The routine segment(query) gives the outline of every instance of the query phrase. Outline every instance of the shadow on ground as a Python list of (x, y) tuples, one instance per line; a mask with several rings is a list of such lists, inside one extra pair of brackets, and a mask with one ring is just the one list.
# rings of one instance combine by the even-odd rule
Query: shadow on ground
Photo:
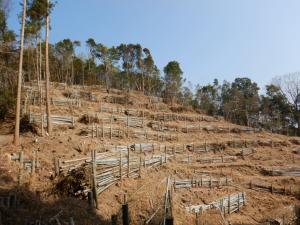
[(0, 189), (0, 225), (57, 225), (59, 224), (64, 225), (68, 224), (83, 225), (107, 225), (112, 223), (104, 219), (97, 215), (96, 211), (92, 209), (88, 206), (87, 202), (80, 199), (72, 198), (63, 198), (44, 201), (39, 193), (35, 193), (29, 190), (25, 187), (19, 187), (11, 189)]

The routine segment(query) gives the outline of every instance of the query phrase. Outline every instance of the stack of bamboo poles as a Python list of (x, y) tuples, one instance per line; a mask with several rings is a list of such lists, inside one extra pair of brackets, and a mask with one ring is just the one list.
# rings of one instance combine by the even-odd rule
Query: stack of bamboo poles
[(265, 192), (269, 192), (273, 194), (291, 195), (293, 194), (293, 191), (291, 186), (282, 188), (276, 187), (272, 185), (274, 184), (269, 184), (264, 182), (256, 181), (252, 181), (249, 183), (249, 187), (250, 189)]
[(273, 167), (271, 168), (264, 168), (265, 172), (270, 175), (273, 176), (293, 176), (297, 177), (300, 176), (300, 167)]
[[(75, 126), (75, 118), (73, 117), (65, 116), (51, 115), (51, 120), (53, 124), (60, 125), (66, 125)], [(41, 120), (42, 118), (40, 114), (29, 113), (29, 119), (30, 123), (41, 123)], [(46, 124), (47, 119), (47, 115), (45, 114), (44, 113), (43, 120), (43, 121), (46, 126), (47, 122)]]
[(199, 179), (192, 179), (178, 180), (174, 180), (174, 189), (187, 188), (207, 187), (211, 188), (213, 187), (228, 186), (232, 181), (232, 179), (227, 177), (228, 176), (224, 177), (216, 178), (209, 176), (201, 176), (201, 178)]
[(241, 193), (229, 195), (217, 200), (212, 202), (208, 204), (194, 205), (187, 207), (186, 208), (187, 211), (191, 213), (197, 213), (205, 211), (211, 209), (219, 209), (222, 213), (226, 213), (230, 214), (232, 213), (240, 210), (240, 208), (246, 204), (246, 193), (242, 192)]

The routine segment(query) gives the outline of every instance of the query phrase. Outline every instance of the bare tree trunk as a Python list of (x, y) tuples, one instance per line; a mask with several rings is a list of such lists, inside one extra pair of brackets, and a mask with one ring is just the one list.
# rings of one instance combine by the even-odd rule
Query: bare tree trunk
[(42, 48), (41, 44), (42, 46), (41, 41), (41, 34), (39, 34), (39, 64), (40, 62), (39, 68), (39, 72), (40, 80), (43, 80), (42, 75)]
[(39, 68), (39, 64), (40, 66), (39, 61), (39, 53), (38, 42), (38, 38), (36, 38), (36, 76), (38, 87), (38, 91), (40, 88), (40, 83)]
[(144, 79), (145, 81), (144, 73), (142, 73), (142, 91), (145, 96), (145, 82)]
[(16, 110), (15, 123), (15, 128), (14, 143), (16, 146), (19, 145), (20, 141), (19, 135), (20, 123), (20, 117), (21, 99), (21, 91), (22, 77), (23, 59), (24, 38), (25, 23), (26, 13), (26, 0), (23, 0), (23, 13), (22, 20), (21, 39), (20, 55), (19, 66), (18, 77), (17, 96)]
[(40, 33), (38, 39), (38, 43), (37, 50), (38, 48), (37, 54), (38, 52), (37, 59), (38, 71), (37, 75), (38, 74), (39, 87), (39, 91), (40, 103), (39, 101), (40, 106), (41, 122), (41, 136), (44, 136), (44, 121), (43, 104), (44, 100), (43, 99), (43, 92), (41, 80), (42, 78), (41, 74), (42, 72), (42, 59), (41, 44), (41, 40)]
[(83, 75), (82, 82), (83, 87), (85, 85), (84, 78), (85, 80), (84, 74), (85, 70), (84, 72), (84, 61), (82, 64), (82, 77)]
[[(47, 122), (47, 130), (49, 135), (51, 134), (52, 128), (51, 118), (50, 109), (50, 104), (49, 87), (50, 89), (49, 81), (50, 77), (49, 64), (49, 51), (48, 47), (49, 27), (49, 15), (47, 11), (46, 20), (46, 29), (45, 48), (45, 59), (46, 85), (46, 104)], [(49, 0), (47, 0), (47, 5), (49, 5)], [(48, 9), (47, 10), (48, 12)]]

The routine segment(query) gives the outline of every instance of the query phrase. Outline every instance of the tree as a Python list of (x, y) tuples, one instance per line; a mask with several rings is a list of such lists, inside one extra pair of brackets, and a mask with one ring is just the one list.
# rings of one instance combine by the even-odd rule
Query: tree
[(50, 83), (49, 85), (50, 80), (49, 61), (49, 47), (48, 43), (49, 35), (49, 13), (48, 8), (49, 0), (45, 0), (47, 1), (46, 21), (46, 25), (45, 40), (45, 63), (46, 81), (46, 105), (47, 123), (47, 130), (49, 135), (51, 135), (52, 129), (51, 117), (50, 108), (50, 93), (49, 95)]
[(23, 9), (22, 22), (21, 37), (20, 52), (19, 69), (18, 76), (17, 95), (16, 109), (15, 122), (15, 128), (14, 143), (16, 146), (19, 145), (20, 142), (19, 137), (20, 121), (21, 93), (22, 73), (23, 63), (23, 59), (24, 39), (25, 24), (26, 12), (26, 4), (27, 6), (26, 0), (23, 0)]
[(182, 105), (186, 107), (190, 107), (193, 106), (193, 92), (191, 90), (191, 86), (190, 88), (188, 87), (183, 87), (182, 90), (183, 88), (182, 93)]
[(284, 95), (289, 103), (290, 107), (291, 107), (293, 124), (294, 126), (297, 130), (298, 135), (300, 135), (300, 73), (296, 71), (296, 73), (289, 74), (274, 78), (272, 83), (278, 86), (283, 95)]
[(220, 100), (219, 91), (220, 87), (216, 78), (213, 85), (209, 84), (201, 87), (202, 86), (198, 86), (195, 99), (198, 106), (201, 110), (210, 115), (214, 115), (218, 114), (220, 105)]
[(165, 86), (165, 94), (168, 99), (170, 99), (172, 104), (174, 103), (175, 98), (177, 98), (181, 88), (183, 81), (182, 75), (183, 73), (180, 67), (180, 64), (176, 61), (170, 61), (164, 68), (165, 77), (164, 75)]
[(72, 41), (69, 39), (65, 39), (61, 41), (60, 41), (55, 44), (55, 52), (60, 64), (61, 64), (61, 73), (66, 75), (65, 76), (65, 82), (68, 83), (73, 84), (74, 82), (74, 77), (73, 62), (75, 55), (75, 48), (81, 45), (79, 41)]
[(251, 81), (249, 78), (245, 77), (243, 78), (236, 78), (232, 84), (225, 82), (221, 88), (222, 92), (221, 94), (222, 98), (223, 113), (226, 119), (239, 124), (250, 126), (253, 121), (258, 121), (259, 105), (259, 98), (258, 91), (259, 89), (256, 83)]
[(288, 131), (289, 122), (288, 118), (290, 117), (292, 111), (288, 101), (284, 94), (281, 91), (279, 87), (273, 84), (269, 84), (271, 85), (266, 85), (266, 94), (265, 96), (261, 96), (261, 115), (260, 122), (262, 126), (268, 129), (273, 131), (277, 131), (283, 133), (284, 131)]
[(119, 52), (117, 48), (113, 47), (110, 48), (100, 43), (98, 44), (95, 43), (93, 49), (94, 47), (94, 54), (97, 59), (101, 62), (103, 66), (103, 70), (105, 78), (106, 89), (109, 90), (111, 86), (111, 77), (114, 66), (116, 65), (120, 58), (120, 56)]

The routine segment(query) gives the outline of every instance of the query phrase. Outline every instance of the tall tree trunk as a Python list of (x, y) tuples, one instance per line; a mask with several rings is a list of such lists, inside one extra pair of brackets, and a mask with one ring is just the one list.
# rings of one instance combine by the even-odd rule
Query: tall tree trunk
[(142, 74), (142, 91), (145, 96), (145, 83), (144, 78), (145, 80), (144, 73), (143, 71)]
[(17, 96), (16, 109), (15, 124), (15, 128), (14, 143), (16, 146), (19, 145), (20, 141), (19, 134), (20, 125), (20, 121), (21, 95), (22, 74), (23, 62), (23, 57), (24, 39), (25, 22), (26, 14), (26, 0), (23, 0), (23, 12), (22, 21), (21, 38), (20, 55), (19, 66), (18, 77)]
[[(48, 47), (49, 27), (49, 15), (48, 10), (47, 8), (46, 23), (46, 28), (45, 47), (45, 59), (46, 85), (46, 104), (47, 122), (47, 130), (49, 135), (51, 134), (52, 128), (51, 118), (50, 109), (50, 100), (49, 91), (50, 87), (49, 82), (50, 77), (49, 64), (49, 51)], [(47, 0), (47, 5), (49, 5), (49, 0)]]
[(40, 80), (43, 80), (42, 75), (42, 49), (41, 38), (41, 34), (39, 34), (39, 64), (40, 62), (39, 68), (39, 72)]

